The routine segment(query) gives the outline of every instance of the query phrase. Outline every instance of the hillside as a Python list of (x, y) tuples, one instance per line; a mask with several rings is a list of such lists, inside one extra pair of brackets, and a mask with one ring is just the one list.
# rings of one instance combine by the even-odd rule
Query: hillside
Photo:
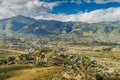
[[(20, 29), (27, 25), (32, 24), (35, 20), (31, 18), (18, 15), (18, 16), (13, 17), (5, 19), (0, 20), (0, 30), (1, 36), (13, 36), (13, 34), (19, 30)], [(10, 34), (11, 34), (12, 35), (10, 35)]]
[(13, 36), (14, 33), (22, 33), (26, 34), (43, 35), (60, 35), (65, 36), (72, 35), (70, 36), (74, 35), (76, 36), (91, 37), (91, 36), (98, 37), (99, 35), (99, 38), (103, 38), (107, 36), (111, 37), (112, 39), (113, 37), (113, 36), (117, 38), (119, 38), (120, 30), (120, 23), (119, 21), (115, 22), (107, 22), (95, 23), (91, 23), (75, 22), (65, 22), (50, 20), (36, 20), (31, 18), (18, 15), (18, 16), (5, 19), (1, 20), (0, 21), (0, 30), (1, 36), (11, 36), (9, 35)]
[(19, 30), (19, 34), (20, 33), (39, 35), (57, 35), (65, 37), (89, 37), (93, 38), (94, 36), (94, 40), (96, 38), (103, 41), (104, 39), (105, 43), (107, 41), (111, 41), (109, 42), (113, 41), (113, 43), (116, 39), (116, 42), (120, 40), (120, 22), (109, 22), (95, 23), (91, 23), (75, 22), (64, 22), (49, 20), (38, 20), (33, 23), (33, 24), (26, 26)]

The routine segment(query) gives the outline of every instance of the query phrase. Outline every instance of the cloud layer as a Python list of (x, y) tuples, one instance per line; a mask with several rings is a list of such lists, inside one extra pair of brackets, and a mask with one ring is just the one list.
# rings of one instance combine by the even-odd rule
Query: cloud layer
[[(44, 2), (37, 0), (0, 0), (0, 18), (6, 18), (18, 15), (21, 15), (30, 17), (38, 19), (52, 20), (67, 21), (79, 21), (93, 23), (107, 21), (117, 21), (119, 20), (120, 22), (120, 7), (115, 8), (101, 9), (96, 10), (89, 12), (79, 12), (75, 14), (68, 14), (70, 15), (62, 14), (54, 14), (50, 13), (53, 9), (54, 7), (59, 5), (61, 3), (62, 5), (62, 3), (58, 1), (56, 2)], [(95, 3), (105, 3), (110, 1), (112, 2), (113, 0), (93, 0), (97, 2)], [(120, 2), (120, 0), (114, 0), (115, 1)], [(87, 0), (87, 2), (89, 2), (92, 0)], [(71, 0), (71, 2), (74, 2), (74, 0)]]
[(80, 12), (76, 14), (67, 15), (63, 14), (57, 14), (59, 15), (53, 14), (48, 14), (47, 12), (46, 16), (41, 15), (36, 17), (38, 19), (42, 19), (53, 20), (68, 21), (79, 21), (93, 23), (107, 21), (120, 21), (120, 7), (116, 8), (112, 8), (106, 9), (101, 9), (89, 12), (85, 12), (85, 13)]
[[(116, 2), (120, 3), (120, 0), (71, 0), (71, 3), (81, 4), (83, 2), (89, 3), (93, 2), (97, 4), (103, 4), (111, 2)], [(69, 0), (68, 1), (69, 3)]]
[(95, 3), (99, 4), (103, 4), (111, 2), (116, 2), (120, 3), (120, 0), (94, 0)]
[(41, 14), (45, 14), (44, 13), (52, 11), (53, 7), (57, 5), (59, 3), (55, 2), (52, 3), (42, 2), (38, 0), (1, 0), (0, 3), (0, 18), (5, 18), (17, 15), (22, 15), (32, 17), (34, 17)]

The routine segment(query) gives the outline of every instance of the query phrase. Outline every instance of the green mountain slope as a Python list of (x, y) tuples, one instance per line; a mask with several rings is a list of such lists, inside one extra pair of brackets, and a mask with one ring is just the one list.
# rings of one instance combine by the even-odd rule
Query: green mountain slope
[(76, 36), (91, 37), (95, 36), (101, 38), (99, 37), (103, 38), (110, 37), (112, 38), (113, 36), (117, 38), (119, 37), (120, 33), (120, 23), (119, 21), (115, 22), (109, 22), (93, 23), (76, 22), (65, 22), (50, 20), (36, 20), (31, 18), (18, 15), (18, 16), (5, 19), (1, 20), (0, 21), (0, 36), (4, 35), (11, 36), (13, 35), (11, 34), (20, 33), (28, 34), (41, 35), (58, 35), (73, 36), (71, 35)]
[(2, 37), (2, 35), (6, 36), (4, 35), (8, 36), (12, 36), (14, 33), (15, 32), (16, 32), (25, 26), (31, 24), (35, 21), (34, 19), (22, 16), (18, 15), (19, 16), (14, 17), (1, 20), (0, 21), (0, 31)]
[(119, 35), (120, 33), (120, 25), (119, 27), (120, 23), (118, 22), (119, 23), (111, 22), (98, 23), (94, 23), (88, 24), (90, 23), (74, 22), (65, 22), (55, 21), (39, 20), (32, 24), (22, 28), (23, 29), (19, 30), (19, 32), (26, 33), (30, 33), (40, 35), (53, 34), (58, 35), (63, 34), (67, 35), (65, 34), (72, 34), (82, 36), (91, 36), (95, 35), (93, 36), (97, 35), (102, 36), (107, 36), (111, 34), (115, 34)]

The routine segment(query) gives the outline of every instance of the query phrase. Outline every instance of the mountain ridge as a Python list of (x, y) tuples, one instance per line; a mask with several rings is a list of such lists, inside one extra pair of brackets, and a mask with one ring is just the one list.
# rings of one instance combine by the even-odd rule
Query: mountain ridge
[(120, 23), (119, 21), (115, 22), (109, 22), (93, 23), (77, 22), (66, 22), (51, 20), (36, 20), (32, 18), (27, 17), (19, 15), (17, 16), (16, 16), (9, 18), (1, 20), (0, 21), (0, 29), (1, 33), (3, 32), (5, 34), (10, 34), (5, 32), (6, 30), (10, 32), (22, 33), (26, 34), (43, 35), (58, 35), (65, 34), (63, 35), (69, 34), (81, 36), (92, 36), (98, 34), (96, 35), (101, 35), (105, 36), (110, 34), (119, 35), (120, 33)]

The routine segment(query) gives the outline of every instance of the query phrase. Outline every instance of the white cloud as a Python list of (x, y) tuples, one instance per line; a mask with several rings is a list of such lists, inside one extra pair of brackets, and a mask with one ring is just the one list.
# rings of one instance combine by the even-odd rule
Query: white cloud
[(103, 4), (111, 2), (116, 2), (120, 3), (120, 0), (94, 0), (94, 2), (99, 4)]
[[(120, 0), (71, 0), (70, 2), (72, 3), (81, 4), (83, 2), (89, 3), (94, 2), (98, 4), (105, 4), (111, 2), (115, 2), (120, 3)], [(68, 2), (70, 1), (68, 0)]]
[[(71, 0), (70, 2), (72, 3), (78, 4), (78, 5), (82, 3), (82, 0)], [(68, 1), (69, 2), (69, 1)]]
[[(44, 2), (37, 0), (0, 0), (0, 18), (5, 18), (13, 16), (20, 15), (31, 17), (38, 19), (54, 20), (65, 21), (79, 21), (92, 23), (106, 21), (115, 21), (120, 20), (120, 7), (114, 8), (102, 9), (96, 10), (89, 12), (80, 12), (76, 14), (72, 14), (68, 15), (64, 14), (56, 14), (48, 13), (53, 10), (53, 7), (57, 6), (61, 2)], [(98, 0), (101, 1), (106, 1), (104, 0)], [(120, 1), (118, 0), (113, 0), (115, 1)], [(88, 2), (91, 0), (87, 0)], [(108, 0), (111, 1), (112, 1), (112, 0)], [(71, 0), (73, 1), (75, 0)]]
[(0, 18), (5, 18), (18, 15), (22, 15), (32, 17), (34, 17), (41, 14), (46, 13), (50, 11), (52, 11), (53, 7), (58, 5), (58, 2), (48, 3), (49, 2), (44, 2), (37, 0), (0, 0)]
[(86, 22), (93, 23), (107, 21), (116, 21), (120, 20), (120, 6), (119, 8), (115, 8), (101, 9), (89, 12), (85, 12), (85, 13), (80, 12), (76, 14), (67, 15), (63, 14), (57, 14), (59, 15), (54, 14), (50, 14), (46, 13), (44, 17), (44, 15), (40, 15), (35, 18), (38, 19), (44, 19), (51, 20), (66, 21), (77, 21)]
[(90, 0), (85, 0), (85, 2), (89, 3), (93, 2)]

